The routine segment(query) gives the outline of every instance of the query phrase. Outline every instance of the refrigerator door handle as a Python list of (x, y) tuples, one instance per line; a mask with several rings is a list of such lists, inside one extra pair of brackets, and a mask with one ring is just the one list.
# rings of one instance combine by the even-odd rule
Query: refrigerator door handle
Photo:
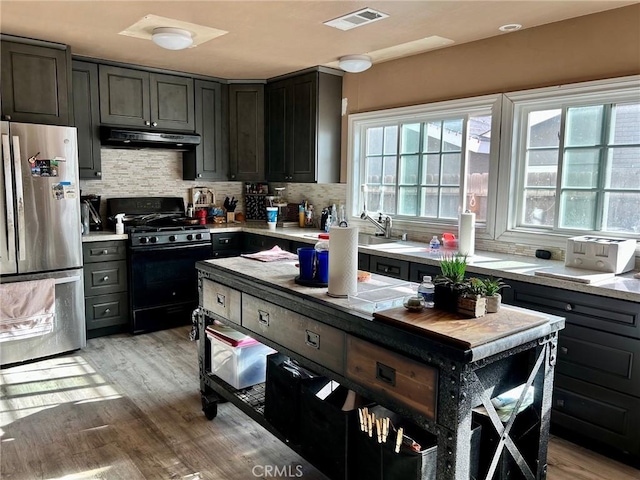
[(8, 261), (15, 261), (15, 253), (16, 249), (15, 240), (15, 224), (14, 211), (13, 190), (11, 172), (11, 159), (9, 139), (9, 135), (3, 133), (2, 138), (2, 143), (4, 174), (4, 182), (6, 206), (7, 235)]
[(19, 137), (14, 135), (13, 137), (14, 157), (13, 155), (15, 176), (15, 183), (17, 207), (18, 233), (18, 250), (19, 260), (22, 261), (26, 260), (26, 246), (25, 241), (26, 229), (25, 224), (24, 199), (22, 179), (22, 172), (20, 142)]

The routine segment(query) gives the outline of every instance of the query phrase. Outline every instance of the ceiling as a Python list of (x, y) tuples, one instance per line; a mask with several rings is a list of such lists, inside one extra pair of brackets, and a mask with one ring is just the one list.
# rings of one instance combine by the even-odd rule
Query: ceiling
[[(9, 34), (70, 44), (73, 54), (134, 64), (168, 69), (230, 79), (266, 79), (317, 65), (336, 66), (339, 56), (351, 54), (371, 54), (374, 63), (421, 52), (412, 46), (403, 45), (426, 37), (437, 36), (453, 40), (451, 46), (499, 35), (514, 35), (497, 30), (503, 24), (520, 23), (524, 29), (637, 3), (638, 1), (597, 0), (505, 1), (458, 0), (438, 1), (300, 1), (187, 1), (46, 1), (42, 2), (2, 0), (0, 4), (0, 32)], [(228, 33), (189, 49), (178, 51), (165, 50), (146, 40), (117, 34), (150, 14), (227, 31)], [(386, 13), (390, 17), (355, 29), (343, 31), (326, 26), (324, 22), (366, 7)]]

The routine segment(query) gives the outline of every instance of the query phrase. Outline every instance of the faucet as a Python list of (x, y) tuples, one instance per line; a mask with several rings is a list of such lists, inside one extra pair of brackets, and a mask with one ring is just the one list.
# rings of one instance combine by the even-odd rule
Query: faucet
[[(360, 217), (361, 219), (370, 221), (384, 236), (384, 238), (391, 238), (392, 223), (392, 219), (389, 215), (385, 215), (383, 220), (383, 215), (381, 212), (377, 221), (373, 218), (367, 214), (366, 210), (362, 212)], [(376, 236), (380, 234), (376, 232)]]

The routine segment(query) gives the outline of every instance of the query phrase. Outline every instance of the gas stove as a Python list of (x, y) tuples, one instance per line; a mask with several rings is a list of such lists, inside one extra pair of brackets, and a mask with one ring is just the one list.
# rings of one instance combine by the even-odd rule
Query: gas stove
[(131, 227), (129, 230), (129, 244), (131, 248), (145, 248), (154, 247), (159, 248), (181, 246), (211, 244), (211, 235), (207, 227), (199, 225), (193, 226), (176, 226), (166, 227), (144, 226)]

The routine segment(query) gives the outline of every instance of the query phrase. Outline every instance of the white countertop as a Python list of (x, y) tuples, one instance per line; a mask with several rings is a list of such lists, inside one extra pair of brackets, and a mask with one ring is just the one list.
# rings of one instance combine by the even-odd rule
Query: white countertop
[[(635, 279), (633, 271), (610, 278), (587, 283), (558, 278), (552, 278), (535, 275), (536, 270), (558, 274), (567, 274), (576, 269), (567, 269), (562, 261), (538, 259), (540, 258), (500, 253), (479, 251), (468, 259), (467, 272), (486, 275), (564, 289), (632, 301), (640, 303), (640, 279)], [(433, 251), (424, 243), (409, 241), (398, 241), (393, 243), (358, 247), (361, 253), (437, 266), (440, 258), (446, 250)], [(242, 231), (313, 244), (317, 242), (317, 235), (322, 232), (316, 229), (290, 228), (279, 228), (274, 231), (255, 224), (238, 223), (233, 225), (223, 224), (208, 225), (211, 233), (222, 233)], [(91, 232), (83, 237), (83, 242), (87, 242), (128, 239), (127, 235), (117, 235), (112, 232)]]

